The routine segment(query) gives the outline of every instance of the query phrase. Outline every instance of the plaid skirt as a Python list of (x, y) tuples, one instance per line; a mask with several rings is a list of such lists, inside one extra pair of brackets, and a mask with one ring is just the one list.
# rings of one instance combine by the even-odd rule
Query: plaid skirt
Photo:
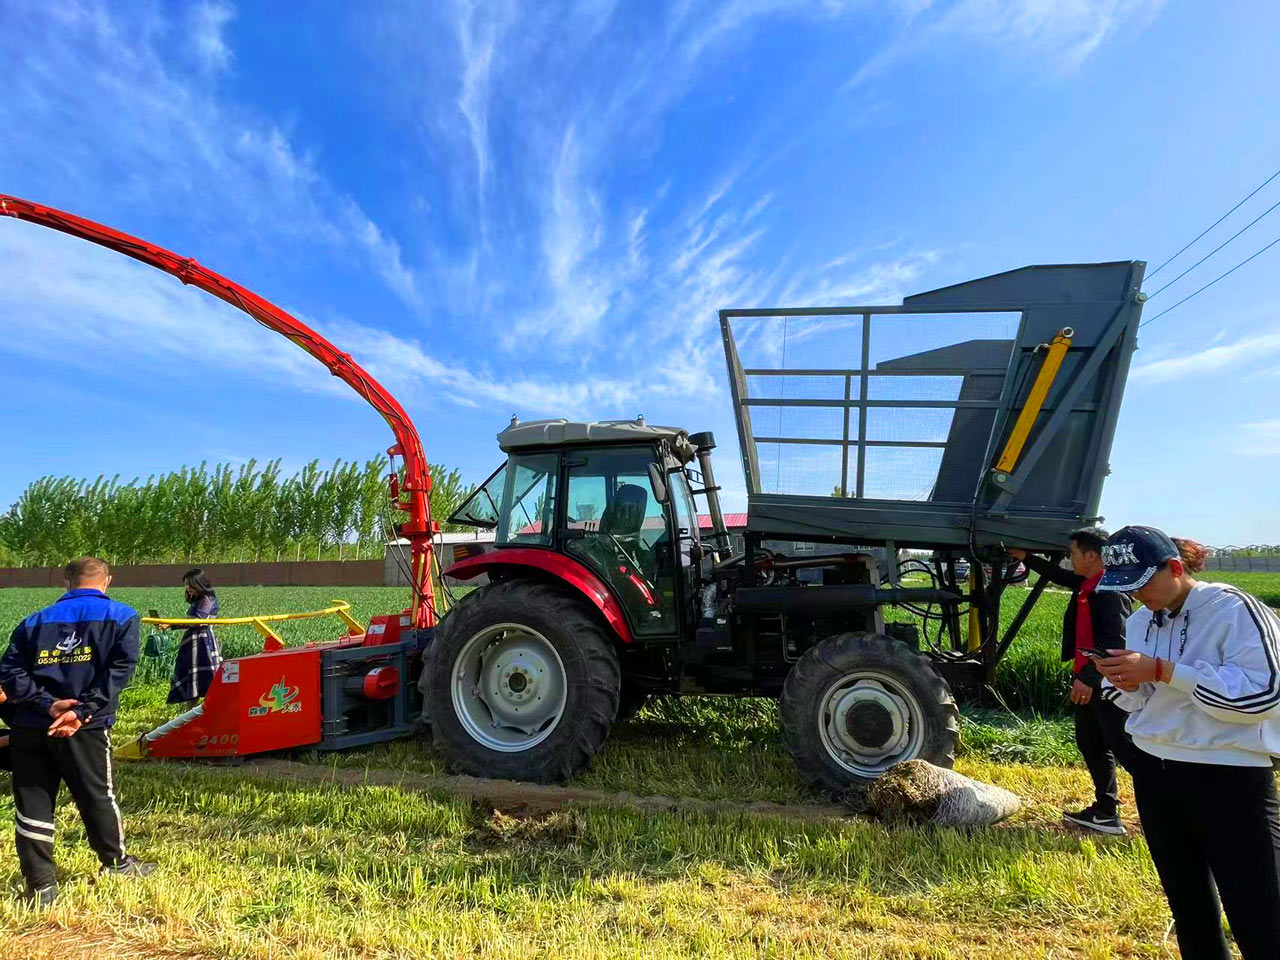
[(177, 655), (168, 698), (168, 703), (180, 703), (204, 697), (221, 662), (220, 648), (211, 627), (201, 626), (191, 628), (185, 631), (177, 649)]

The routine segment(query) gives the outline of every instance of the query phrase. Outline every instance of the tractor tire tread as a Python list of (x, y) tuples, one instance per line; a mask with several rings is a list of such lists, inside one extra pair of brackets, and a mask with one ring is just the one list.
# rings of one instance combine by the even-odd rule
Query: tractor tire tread
[(901, 642), (882, 635), (859, 632), (847, 632), (828, 637), (811, 647), (793, 666), (785, 680), (781, 698), (780, 725), (783, 743), (809, 781), (838, 795), (872, 778), (860, 777), (835, 763), (822, 745), (815, 717), (818, 699), (839, 674), (846, 672), (859, 660), (866, 666), (875, 666), (897, 673), (908, 685), (925, 714), (927, 733), (918, 756), (940, 767), (953, 767), (959, 736), (959, 711), (949, 686), (935, 670), (930, 660)]
[[(451, 770), (475, 776), (544, 782), (564, 781), (585, 767), (606, 742), (618, 705), (621, 672), (613, 642), (582, 600), (566, 587), (540, 580), (516, 579), (492, 583), (470, 593), (441, 624), (433, 641), (429, 666), (424, 673), (424, 691), (429, 701), (436, 697), (445, 701), (433, 705), (433, 745), (444, 755)], [(558, 725), (549, 738), (527, 751), (506, 753), (490, 750), (472, 739), (459, 724), (452, 708), (451, 689), (453, 662), (466, 640), (487, 623), (518, 619), (521, 615), (539, 621), (538, 628), (564, 658), (575, 660), (579, 674), (568, 678), (569, 698)]]

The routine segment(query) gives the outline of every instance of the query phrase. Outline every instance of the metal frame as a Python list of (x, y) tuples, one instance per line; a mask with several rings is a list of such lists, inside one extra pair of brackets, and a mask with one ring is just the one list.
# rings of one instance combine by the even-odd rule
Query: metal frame
[[(318, 750), (339, 750), (398, 738), (413, 733), (416, 719), (410, 716), (409, 698), (413, 695), (409, 674), (409, 658), (423, 646), (424, 640), (416, 635), (408, 639), (373, 647), (356, 644), (335, 646), (321, 650), (321, 677), (323, 714), (322, 739), (314, 748)], [(395, 696), (383, 702), (390, 707), (390, 722), (375, 729), (351, 733), (347, 732), (345, 713), (350, 706), (369, 702), (346, 692), (345, 683), (352, 677), (345, 668), (353, 662), (371, 665), (395, 667), (399, 672), (401, 682)]]
[[(822, 538), (852, 542), (949, 547), (1004, 543), (1035, 549), (1059, 548), (1069, 529), (1095, 518), (1143, 300), (1140, 290), (1145, 264), (1139, 260), (1107, 263), (1028, 267), (906, 298), (902, 305), (832, 307), (725, 309), (719, 314), (749, 501), (747, 529), (782, 539)], [(883, 407), (995, 410), (982, 464), (973, 477), (974, 496), (966, 501), (875, 500), (866, 498), (866, 450), (873, 447), (946, 449), (946, 442), (867, 440), (868, 409)], [(872, 316), (927, 316), (965, 314), (1018, 314), (1019, 321), (1007, 368), (871, 369), (870, 350)], [(859, 368), (793, 369), (743, 368), (730, 321), (743, 318), (840, 317), (860, 317), (862, 354)], [(841, 447), (841, 498), (762, 492), (757, 443), (799, 444)], [(1010, 472), (997, 477), (990, 468), (1023, 400), (1021, 385), (1039, 346), (1068, 325), (1077, 332), (1066, 365), (1033, 429), (1027, 448)], [(1002, 375), (1005, 381), (998, 400), (880, 400), (869, 397), (872, 376), (961, 376), (970, 374)], [(1043, 486), (1043, 470), (1036, 472), (1074, 414), (1094, 414), (1071, 503), (1045, 504), (1036, 485)], [(755, 436), (750, 409), (769, 406), (839, 408), (846, 411), (841, 439)], [(826, 376), (844, 378), (844, 399), (755, 398), (750, 395), (748, 377)], [(858, 410), (857, 440), (852, 439), (849, 410)], [(852, 397), (855, 376), (859, 384), (858, 399)], [(851, 472), (850, 447), (857, 447)]]
[[(964, 313), (999, 313), (1020, 315), (1019, 334), (1025, 321), (1024, 309), (992, 307), (934, 309), (901, 307), (808, 308), (771, 310), (721, 310), (720, 315), (727, 350), (734, 352), (729, 372), (735, 407), (825, 407), (859, 411), (857, 440), (849, 439), (849, 417), (846, 413), (842, 440), (787, 437), (753, 436), (749, 418), (738, 417), (739, 436), (743, 451), (743, 465), (749, 491), (759, 492), (759, 469), (754, 444), (765, 443), (842, 446), (842, 496), (865, 496), (865, 449), (869, 447), (927, 448), (946, 449), (945, 441), (867, 441), (867, 409), (880, 408), (999, 409), (1001, 401), (921, 400), (902, 399), (876, 400), (868, 397), (871, 377), (956, 377), (971, 374), (1007, 375), (1007, 368), (943, 368), (923, 370), (870, 370), (871, 317), (879, 315), (928, 315)], [(861, 367), (849, 369), (821, 368), (785, 369), (740, 367), (728, 321), (736, 317), (789, 317), (793, 316), (855, 316), (861, 318)], [(752, 398), (747, 395), (747, 376), (799, 377), (804, 376), (844, 377), (844, 400), (771, 398)], [(850, 495), (847, 480), (849, 448), (857, 449), (855, 491)], [(852, 381), (859, 380), (859, 398), (852, 399)]]

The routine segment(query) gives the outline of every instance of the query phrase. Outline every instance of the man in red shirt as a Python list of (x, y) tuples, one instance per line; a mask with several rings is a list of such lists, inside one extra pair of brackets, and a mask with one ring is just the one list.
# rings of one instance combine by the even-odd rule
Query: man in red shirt
[(1008, 551), (1031, 569), (1072, 592), (1064, 618), (1061, 659), (1073, 661), (1073, 680), (1070, 698), (1075, 707), (1075, 740), (1095, 785), (1095, 802), (1082, 810), (1064, 812), (1064, 818), (1075, 825), (1103, 833), (1122, 834), (1126, 831), (1118, 815), (1116, 770), (1117, 756), (1123, 765), (1132, 746), (1123, 728), (1129, 716), (1114, 704), (1104, 700), (1099, 693), (1102, 678), (1092, 661), (1080, 651), (1122, 649), (1125, 645), (1125, 625), (1132, 606), (1127, 594), (1094, 591), (1104, 571), (1100, 550), (1109, 534), (1094, 526), (1074, 531), (1070, 536), (1070, 571), (1046, 559), (1016, 548)]

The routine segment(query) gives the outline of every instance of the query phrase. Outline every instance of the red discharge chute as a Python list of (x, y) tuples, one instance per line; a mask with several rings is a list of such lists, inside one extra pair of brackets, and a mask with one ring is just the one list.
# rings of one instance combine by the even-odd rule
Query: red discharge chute
[(414, 593), (411, 619), (415, 627), (434, 627), (436, 614), (432, 569), (432, 535), (438, 528), (431, 518), (429, 500), (432, 481), (420, 438), (408, 415), (396, 399), (348, 354), (282, 309), (241, 286), (189, 259), (130, 235), (62, 211), (0, 193), (0, 213), (96, 243), (164, 271), (235, 306), (266, 327), (285, 336), (326, 366), (383, 416), (397, 440), (387, 454), (404, 458), (405, 475), (393, 504), (408, 515), (399, 532), (410, 542)]

